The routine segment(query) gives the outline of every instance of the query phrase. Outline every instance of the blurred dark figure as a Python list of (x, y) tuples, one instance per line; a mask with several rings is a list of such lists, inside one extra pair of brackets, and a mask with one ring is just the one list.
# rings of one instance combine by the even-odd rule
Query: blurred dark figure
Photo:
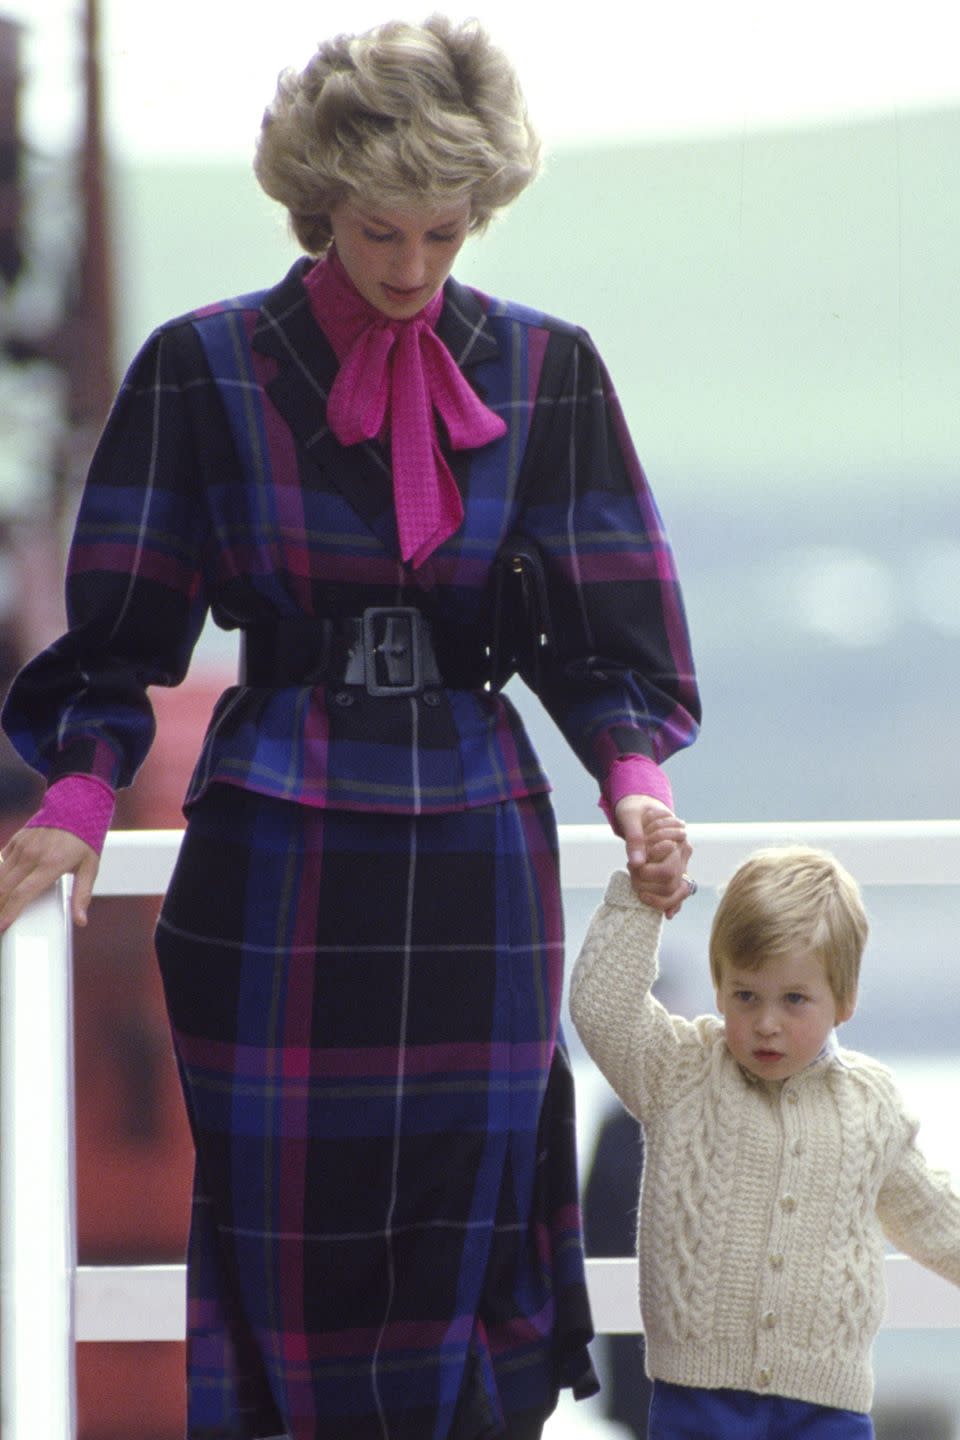
[[(643, 1159), (643, 1143), (640, 1125), (618, 1104), (612, 1106), (600, 1130), (583, 1197), (584, 1232), (587, 1257), (611, 1258), (635, 1255), (639, 1182)], [(603, 1415), (631, 1430), (638, 1440), (646, 1440), (651, 1387), (644, 1370), (644, 1337), (632, 1335), (601, 1335), (593, 1347), (602, 1389)]]

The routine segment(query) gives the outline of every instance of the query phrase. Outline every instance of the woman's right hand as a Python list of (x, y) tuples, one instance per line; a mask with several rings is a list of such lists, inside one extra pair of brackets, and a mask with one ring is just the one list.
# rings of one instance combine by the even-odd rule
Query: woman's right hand
[(87, 911), (99, 865), (99, 856), (91, 846), (68, 831), (45, 825), (19, 829), (4, 847), (0, 859), (0, 932), (5, 932), (27, 905), (48, 889), (63, 875), (74, 874), (71, 912), (74, 923), (83, 927), (87, 922)]
[(685, 873), (692, 851), (684, 823), (660, 801), (648, 796), (630, 795), (621, 797), (615, 809), (616, 824), (627, 845), (627, 864), (635, 893), (645, 903), (661, 911), (669, 920), (676, 915), (691, 892)]

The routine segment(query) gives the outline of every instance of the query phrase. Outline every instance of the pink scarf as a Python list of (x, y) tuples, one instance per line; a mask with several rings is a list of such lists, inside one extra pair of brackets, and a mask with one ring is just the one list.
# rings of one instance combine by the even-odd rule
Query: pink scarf
[(463, 507), (459, 491), (439, 446), (435, 416), (441, 417), (452, 449), (478, 448), (506, 434), (506, 424), (479, 400), (434, 329), (443, 304), (442, 289), (410, 320), (392, 320), (360, 295), (333, 249), (304, 276), (313, 315), (329, 339), (341, 365), (328, 397), (327, 420), (335, 436), (345, 447), (389, 432), (397, 529), (402, 559), (417, 567), (463, 523)]

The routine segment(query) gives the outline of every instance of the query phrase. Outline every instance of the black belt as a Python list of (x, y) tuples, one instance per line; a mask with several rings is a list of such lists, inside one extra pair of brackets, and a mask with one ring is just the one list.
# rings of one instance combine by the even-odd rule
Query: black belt
[(425, 688), (444, 686), (428, 621), (416, 607), (368, 607), (360, 617), (311, 619), (291, 618), (246, 627), (241, 634), (239, 683), (259, 687), (334, 685), (361, 685), (372, 696), (399, 696), (420, 694)]

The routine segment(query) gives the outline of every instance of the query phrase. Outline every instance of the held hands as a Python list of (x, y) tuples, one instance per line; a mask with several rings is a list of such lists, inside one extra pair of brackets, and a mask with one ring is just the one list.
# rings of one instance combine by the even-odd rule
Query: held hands
[(692, 892), (684, 873), (692, 852), (684, 823), (659, 801), (647, 796), (629, 795), (621, 798), (615, 809), (616, 828), (626, 843), (627, 863), (635, 893), (647, 904), (660, 911), (669, 919), (678, 913), (682, 905)]
[(26, 906), (67, 873), (75, 876), (70, 910), (74, 923), (83, 927), (87, 922), (87, 910), (99, 865), (99, 857), (92, 847), (72, 833), (51, 827), (38, 826), (19, 830), (5, 846), (0, 857), (0, 933), (5, 932)]

